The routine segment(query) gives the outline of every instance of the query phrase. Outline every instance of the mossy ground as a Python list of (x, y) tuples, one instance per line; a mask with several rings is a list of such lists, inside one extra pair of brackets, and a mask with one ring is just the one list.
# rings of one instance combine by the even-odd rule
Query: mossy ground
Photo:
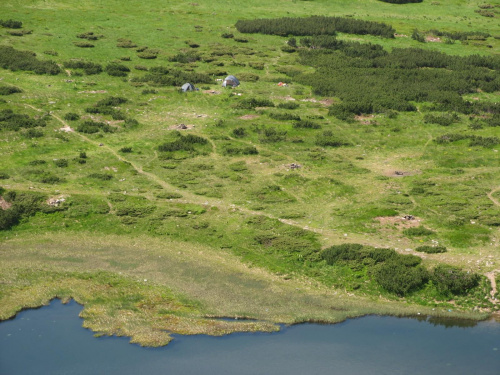
[[(85, 305), (85, 324), (101, 333), (127, 335), (145, 345), (162, 345), (170, 340), (161, 330), (184, 333), (212, 333), (275, 328), (271, 322), (334, 321), (369, 313), (413, 314), (418, 312), (447, 315), (497, 309), (485, 297), (489, 291), (486, 281), (471, 295), (445, 301), (431, 287), (401, 299), (377, 287), (364, 272), (303, 260), (312, 252), (335, 244), (355, 242), (422, 256), (427, 267), (444, 262), (483, 274), (499, 269), (499, 145), (489, 148), (468, 145), (466, 140), (443, 145), (433, 141), (442, 134), (469, 132), (475, 120), (461, 114), (458, 122), (447, 127), (423, 122), (423, 113), (401, 113), (395, 118), (381, 114), (367, 116), (350, 123), (328, 116), (328, 106), (339, 99), (313, 96), (311, 88), (297, 83), (283, 73), (292, 69), (311, 71), (310, 67), (299, 65), (294, 55), (280, 51), (287, 37), (239, 34), (233, 26), (238, 19), (319, 14), (352, 17), (390, 23), (399, 34), (411, 35), (412, 30), (487, 31), (493, 36), (484, 41), (422, 44), (404, 36), (392, 39), (342, 34), (338, 38), (381, 44), (384, 48), (415, 47), (433, 49), (456, 55), (497, 54), (500, 48), (498, 18), (481, 17), (477, 12), (479, 1), (454, 1), (398, 5), (374, 1), (283, 1), (277, 2), (199, 1), (195, 3), (146, 1), (58, 2), (5, 0), (0, 7), (2, 19), (21, 20), (33, 33), (18, 37), (0, 31), (0, 44), (36, 52), (38, 57), (61, 63), (77, 58), (104, 65), (116, 61), (132, 69), (127, 78), (114, 77), (104, 73), (88, 76), (73, 68), (53, 77), (0, 69), (0, 83), (19, 87), (23, 92), (0, 97), (0, 110), (8, 109), (34, 117), (48, 114), (42, 137), (27, 137), (23, 131), (0, 131), (1, 172), (9, 177), (0, 181), (5, 190), (42, 192), (49, 198), (64, 198), (63, 211), (47, 214), (39, 213), (0, 235), (2, 319), (10, 317), (22, 308), (44, 304), (53, 297), (74, 298)], [(198, 85), (201, 91), (183, 94), (172, 86), (152, 87), (133, 79), (144, 76), (144, 69), (158, 66), (210, 74), (212, 83)], [(112, 95), (129, 99), (115, 109), (140, 123), (129, 127), (107, 115), (86, 113), (85, 109)], [(116, 132), (89, 134), (61, 131), (62, 127), (76, 128), (81, 121), (63, 120), (68, 112), (109, 124)], [(189, 151), (159, 152), (158, 145), (178, 139), (179, 135), (198, 135), (209, 141)], [(241, 109), (239, 104), (246, 98), (269, 99), (276, 105), (293, 101), (298, 109), (269, 108)], [(275, 112), (295, 114), (320, 124), (320, 129), (293, 127), (293, 122), (270, 117)], [(141, 59), (135, 49), (117, 47), (120, 37), (158, 51), (157, 59)], [(333, 148), (315, 145), (325, 131), (330, 131), (352, 146)], [(101, 36), (91, 48), (78, 48), (76, 35), (90, 31)], [(241, 87), (224, 90), (216, 79), (228, 74), (241, 77)], [(200, 55), (201, 60), (184, 64), (168, 61), (173, 55), (192, 51)], [(413, 251), (417, 246), (437, 244), (448, 247), (446, 254), (423, 254)], [(406, 236), (403, 229), (418, 223), (435, 232), (429, 236)], [(208, 318), (217, 316), (250, 317), (263, 323), (223, 323)], [(498, 102), (498, 93), (478, 93), (468, 99)], [(497, 127), (474, 129), (474, 135), (497, 136)], [(42, 172), (62, 179), (56, 184), (41, 183)], [(248, 40), (247, 44), (220, 35), (229, 32)], [(59, 167), (54, 159), (68, 159), (68, 167)], [(414, 224), (400, 218), (408, 213), (416, 217)], [(82, 151), (87, 155), (85, 163), (79, 162)]]

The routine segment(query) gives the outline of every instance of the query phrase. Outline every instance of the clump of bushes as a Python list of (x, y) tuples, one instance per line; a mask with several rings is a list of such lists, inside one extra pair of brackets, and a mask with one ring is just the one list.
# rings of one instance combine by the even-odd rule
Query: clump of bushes
[(256, 155), (258, 154), (258, 150), (253, 146), (242, 145), (230, 144), (225, 144), (222, 148), (222, 153), (225, 155), (231, 156), (244, 155)]
[(27, 115), (14, 113), (11, 109), (0, 110), (0, 129), (10, 130), (13, 131), (17, 131), (22, 128), (28, 129), (38, 127), (46, 127), (46, 122), (45, 118), (31, 118)]
[(268, 99), (262, 98), (245, 98), (238, 102), (235, 107), (241, 109), (253, 109), (257, 107), (274, 107), (274, 103)]
[(121, 77), (126, 77), (130, 71), (130, 69), (126, 66), (121, 64), (115, 63), (110, 63), (112, 64), (108, 64), (105, 68), (106, 74), (107, 72), (110, 76)]
[(67, 159), (56, 159), (58, 160), (54, 160), (54, 163), (57, 167), (62, 168), (68, 167), (69, 164)]
[(32, 71), (37, 74), (57, 75), (61, 71), (58, 65), (52, 61), (41, 61), (36, 58), (36, 54), (30, 51), (20, 51), (8, 46), (0, 46), (0, 67), (14, 71)]
[(95, 46), (95, 45), (89, 42), (85, 41), (78, 41), (73, 43), (76, 47), (83, 48), (94, 48)]
[(466, 294), (471, 289), (478, 285), (480, 279), (480, 275), (470, 272), (463, 271), (455, 266), (441, 264), (434, 269), (431, 275), (431, 279), (436, 285), (438, 290), (443, 293), (448, 295), (452, 294), (455, 295)]
[(322, 134), (318, 134), (316, 137), (315, 142), (316, 145), (322, 147), (335, 147), (348, 146), (351, 144), (349, 143), (341, 140), (334, 136), (333, 132), (328, 130), (329, 131), (323, 131)]
[(185, 53), (181, 52), (169, 58), (168, 60), (172, 62), (187, 63), (195, 62), (201, 60), (201, 56), (197, 53), (193, 51), (189, 51)]
[(29, 139), (36, 138), (41, 138), (44, 136), (44, 132), (41, 130), (33, 128), (29, 128), (31, 129), (27, 129), (23, 134), (24, 137)]
[(79, 34), (75, 37), (82, 39), (91, 40), (96, 41), (94, 40), (98, 40), (104, 37), (103, 35), (99, 35), (94, 33), (95, 32), (86, 32), (84, 33)]
[(79, 132), (88, 134), (92, 134), (97, 133), (100, 131), (110, 133), (114, 132), (114, 129), (106, 123), (93, 121), (92, 120), (88, 120), (78, 125), (76, 129)]
[(137, 56), (142, 59), (156, 59), (158, 56), (159, 52), (158, 50), (150, 49), (146, 49), (138, 53)]
[(80, 115), (76, 113), (70, 112), (69, 112), (65, 114), (63, 118), (68, 121), (75, 121), (80, 119)]
[(0, 18), (0, 26), (4, 27), (5, 28), (18, 29), (22, 28), (23, 23), (20, 21), (18, 21), (10, 19), (6, 20), (1, 20)]
[(21, 192), (9, 191), (3, 195), (3, 198), (12, 205), (9, 209), (4, 210), (0, 208), (0, 230), (7, 230), (16, 225), (24, 218), (32, 216), (43, 209), (42, 205), (46, 197), (42, 194), (31, 192)]
[(204, 145), (208, 143), (207, 139), (202, 137), (190, 134), (184, 136), (177, 132), (178, 138), (171, 142), (166, 142), (158, 146), (158, 150), (162, 152), (186, 151), (195, 151), (195, 145), (199, 144), (200, 145)]
[(456, 123), (460, 121), (460, 120), (459, 116), (455, 113), (449, 113), (441, 115), (426, 114), (424, 117), (424, 122), (427, 123), (431, 123), (438, 124), (444, 126), (448, 126), (454, 123)]
[(292, 101), (288, 101), (288, 102), (278, 104), (278, 106), (277, 107), (281, 109), (286, 109), (291, 110), (299, 108), (300, 105), (299, 104)]
[(0, 95), (10, 95), (16, 93), (22, 93), (22, 90), (14, 86), (0, 85)]
[(301, 120), (300, 116), (291, 113), (283, 112), (270, 112), (268, 115), (270, 118), (281, 121), (286, 121), (290, 120), (299, 121)]
[(86, 75), (91, 75), (100, 74), (103, 70), (101, 65), (89, 61), (79, 60), (71, 60), (64, 63), (64, 67), (66, 68), (75, 69), (82, 69)]
[(123, 147), (119, 149), (119, 152), (126, 153), (132, 153), (132, 147)]
[(93, 173), (88, 175), (88, 178), (99, 179), (97, 180), (108, 181), (110, 180), (114, 177), (110, 174), (106, 173)]
[(118, 40), (117, 47), (122, 48), (136, 48), (137, 46), (137, 44), (133, 43), (131, 40), (122, 38), (119, 38)]
[(447, 252), (447, 248), (444, 246), (430, 246), (426, 245), (424, 246), (420, 246), (415, 249), (416, 251), (430, 254), (441, 253)]
[(315, 129), (320, 129), (321, 127), (321, 125), (315, 122), (308, 120), (302, 120), (294, 122), (293, 127), (296, 128)]
[(223, 38), (232, 38), (235, 36), (231, 33), (225, 33), (227, 32), (221, 34), (222, 39)]

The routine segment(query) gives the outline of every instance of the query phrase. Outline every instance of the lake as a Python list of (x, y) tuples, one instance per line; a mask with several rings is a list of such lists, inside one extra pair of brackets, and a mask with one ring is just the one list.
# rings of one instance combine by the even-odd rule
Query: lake
[(95, 338), (92, 332), (81, 327), (82, 321), (78, 316), (82, 307), (73, 301), (64, 305), (58, 299), (39, 309), (23, 311), (14, 319), (0, 323), (0, 375), (86, 374), (126, 375), (149, 374), (217, 375), (272, 374), (302, 375), (401, 374), (500, 375), (500, 324), (493, 321), (475, 323), (438, 320), (430, 323), (427, 318), (419, 319), (372, 316), (348, 320), (336, 325), (302, 324), (284, 328), (278, 333), (240, 333), (222, 337), (198, 336), (177, 336), (168, 346), (161, 348), (143, 348), (129, 343), (128, 338), (106, 337)]

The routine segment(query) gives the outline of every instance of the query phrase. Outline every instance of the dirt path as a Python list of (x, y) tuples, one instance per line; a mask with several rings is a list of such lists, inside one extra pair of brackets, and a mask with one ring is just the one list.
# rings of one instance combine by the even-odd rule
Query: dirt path
[(499, 186), (495, 188), (488, 193), (487, 194), (488, 198), (497, 206), (500, 206), (500, 202), (497, 199), (493, 197), (493, 194), (500, 190), (500, 186)]
[(498, 304), (499, 302), (495, 297), (495, 296), (497, 292), (497, 287), (496, 283), (495, 274), (498, 272), (500, 272), (500, 270), (495, 270), (493, 271), (485, 274), (485, 276), (490, 280), (492, 288), (492, 289), (490, 293), (490, 297), (489, 300), (494, 304)]

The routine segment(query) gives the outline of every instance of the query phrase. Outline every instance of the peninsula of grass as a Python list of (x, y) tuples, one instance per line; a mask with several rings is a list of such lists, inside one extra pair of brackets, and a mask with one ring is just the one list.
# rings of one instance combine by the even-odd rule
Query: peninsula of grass
[[(46, 304), (53, 298), (72, 299), (83, 305), (84, 325), (100, 335), (119, 335), (145, 346), (165, 346), (175, 334), (227, 334), (233, 332), (278, 330), (278, 323), (335, 322), (366, 314), (421, 315), (483, 319), (499, 311), (498, 274), (500, 233), (499, 38), (498, 14), (478, 1), (421, 2), (365, 0), (353, 5), (352, 1), (243, 2), (170, 2), (168, 7), (156, 0), (122, 2), (106, 0), (99, 3), (68, 1), (63, 5), (7, 0), (0, 5), (0, 155), (0, 319), (9, 319), (21, 310)], [(231, 73), (242, 83), (235, 88), (221, 88), (221, 80)], [(199, 90), (183, 92), (179, 88), (188, 81)], [(239, 318), (233, 322), (219, 317)]]

